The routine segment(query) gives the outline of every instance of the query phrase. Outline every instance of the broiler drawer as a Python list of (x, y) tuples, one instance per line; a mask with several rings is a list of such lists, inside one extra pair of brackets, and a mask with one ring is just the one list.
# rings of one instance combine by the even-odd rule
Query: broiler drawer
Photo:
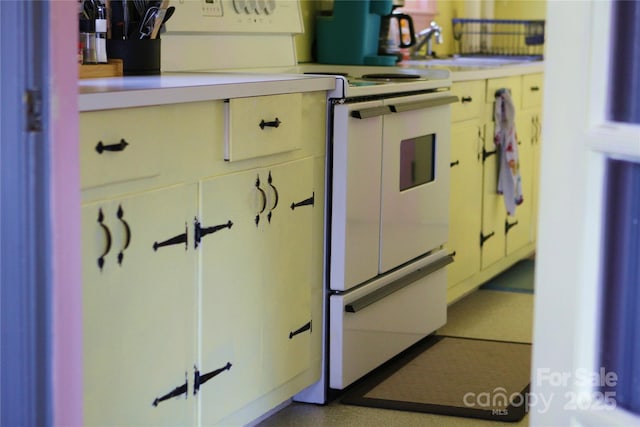
[(234, 98), (225, 103), (225, 161), (235, 161), (292, 151), (301, 148), (302, 93), (242, 98)]
[(425, 265), (413, 272), (405, 272), (402, 268), (388, 275), (349, 292), (330, 295), (329, 357), (330, 363), (329, 375), (330, 388), (343, 389), (421, 339), (432, 333), (446, 323), (446, 266), (453, 259), (440, 250), (418, 262)]

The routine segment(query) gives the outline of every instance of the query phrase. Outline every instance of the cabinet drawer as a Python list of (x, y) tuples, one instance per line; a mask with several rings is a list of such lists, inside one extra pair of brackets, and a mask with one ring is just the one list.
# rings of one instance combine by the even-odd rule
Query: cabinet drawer
[(543, 85), (544, 84), (543, 73), (536, 74), (524, 75), (522, 79), (522, 107), (523, 109), (539, 107), (542, 103)]
[(142, 108), (88, 112), (80, 114), (80, 169), (82, 190), (103, 185), (156, 176), (160, 173), (161, 140), (175, 123), (168, 120), (163, 120), (159, 108)]
[[(521, 84), (522, 80), (521, 76), (513, 76), (515, 77), (510, 77), (491, 79), (487, 80), (486, 99), (486, 103), (493, 104), (495, 101), (495, 93), (500, 89), (505, 88), (510, 90), (511, 96), (515, 107), (517, 111), (521, 103)], [(493, 117), (493, 109), (491, 109), (491, 117)]]
[(225, 160), (234, 161), (286, 152), (301, 148), (302, 93), (231, 99), (225, 104)]
[(457, 82), (452, 85), (452, 94), (459, 98), (459, 102), (452, 105), (452, 122), (467, 120), (481, 116), (485, 102), (485, 80), (475, 81)]

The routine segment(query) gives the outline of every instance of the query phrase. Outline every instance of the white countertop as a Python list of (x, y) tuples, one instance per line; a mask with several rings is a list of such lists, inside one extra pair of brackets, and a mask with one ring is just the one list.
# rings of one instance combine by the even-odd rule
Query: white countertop
[[(191, 102), (287, 93), (334, 90), (336, 83), (335, 77), (328, 76), (272, 73), (250, 73), (209, 72), (205, 73), (169, 73), (151, 76), (133, 76), (89, 79), (79, 80), (79, 112), (176, 103)], [(452, 82), (504, 77), (525, 74), (544, 72), (544, 61), (535, 61), (488, 68), (472, 67), (434, 67), (450, 69)]]
[(310, 76), (287, 74), (219, 73), (212, 72), (210, 73), (172, 73), (150, 76), (128, 76), (79, 80), (79, 111), (89, 111), (177, 103), (190, 102), (287, 93), (334, 90), (336, 82), (332, 76)]
[(451, 75), (451, 79), (453, 82), (485, 79), (505, 77), (524, 74), (540, 73), (544, 72), (544, 61), (532, 61), (528, 62), (518, 63), (489, 68), (474, 68), (470, 67), (462, 69), (454, 69), (450, 67)]

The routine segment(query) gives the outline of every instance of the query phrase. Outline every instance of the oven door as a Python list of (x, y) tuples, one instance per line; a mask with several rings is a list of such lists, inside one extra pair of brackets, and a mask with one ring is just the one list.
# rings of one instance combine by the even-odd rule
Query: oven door
[(443, 245), (448, 239), (450, 149), (451, 103), (456, 102), (458, 98), (447, 93), (434, 93), (414, 96), (408, 96), (386, 99), (385, 104), (393, 112), (384, 116), (382, 158), (379, 273), (384, 273)]

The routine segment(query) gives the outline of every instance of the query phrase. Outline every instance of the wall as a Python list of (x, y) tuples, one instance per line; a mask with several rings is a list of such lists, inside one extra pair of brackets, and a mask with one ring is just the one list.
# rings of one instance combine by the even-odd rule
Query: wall
[[(444, 37), (443, 44), (434, 46), (434, 50), (439, 57), (455, 54), (455, 43), (452, 30), (451, 19), (456, 18), (518, 19), (545, 19), (547, 2), (543, 0), (405, 0), (405, 7), (401, 10), (413, 16), (416, 33), (426, 27), (433, 18), (443, 29)], [(305, 33), (296, 37), (296, 50), (298, 62), (313, 62), (312, 48), (315, 31), (315, 15), (320, 10), (331, 6), (326, 0), (301, 0), (301, 4)]]

